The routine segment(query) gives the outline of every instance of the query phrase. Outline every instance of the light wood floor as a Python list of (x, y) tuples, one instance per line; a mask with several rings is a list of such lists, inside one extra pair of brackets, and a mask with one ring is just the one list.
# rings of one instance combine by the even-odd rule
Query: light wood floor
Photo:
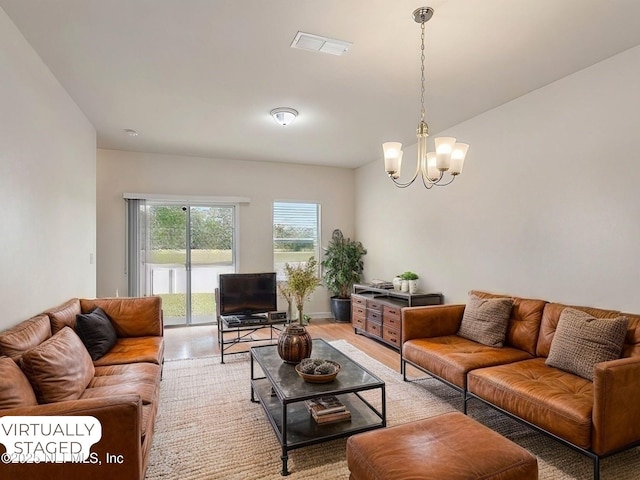
[[(400, 368), (400, 360), (398, 352), (377, 341), (362, 335), (356, 335), (350, 323), (338, 323), (328, 319), (313, 319), (311, 323), (307, 328), (312, 338), (321, 338), (327, 341), (344, 339), (357, 348), (398, 372)], [(165, 328), (165, 359), (171, 359), (190, 358), (220, 354), (217, 342), (217, 329), (215, 325)], [(263, 338), (269, 335), (268, 330), (264, 329), (254, 334), (254, 338)], [(252, 343), (247, 343), (237, 346), (246, 351)]]

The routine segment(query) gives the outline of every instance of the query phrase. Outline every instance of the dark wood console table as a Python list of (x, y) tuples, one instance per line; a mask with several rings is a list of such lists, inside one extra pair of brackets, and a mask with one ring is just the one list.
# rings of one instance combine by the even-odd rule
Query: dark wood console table
[(352, 301), (352, 325), (356, 334), (363, 334), (379, 340), (398, 351), (401, 347), (401, 309), (404, 307), (434, 305), (442, 304), (444, 299), (442, 293), (416, 293), (412, 294), (391, 289), (384, 289), (365, 285), (357, 284), (353, 286)]

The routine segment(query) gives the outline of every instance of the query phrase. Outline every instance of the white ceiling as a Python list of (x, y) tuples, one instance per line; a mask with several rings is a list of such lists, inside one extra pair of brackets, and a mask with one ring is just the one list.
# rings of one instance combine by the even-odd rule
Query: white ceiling
[[(420, 28), (411, 15), (420, 6), (432, 6), (436, 14), (427, 24), (426, 69), (427, 80), (426, 109), (432, 135), (565, 76), (640, 44), (640, 0), (439, 0), (320, 0), (0, 0), (2, 7), (97, 129), (99, 148), (191, 155), (227, 159), (261, 160), (354, 167), (382, 158), (381, 142), (393, 140), (415, 144), (415, 127), (419, 118), (420, 79)], [(353, 42), (353, 47), (341, 57), (288, 48), (298, 30)], [(268, 111), (279, 106), (295, 108), (301, 113), (295, 123), (285, 128), (276, 125)], [(134, 139), (123, 133), (127, 127), (141, 132)]]

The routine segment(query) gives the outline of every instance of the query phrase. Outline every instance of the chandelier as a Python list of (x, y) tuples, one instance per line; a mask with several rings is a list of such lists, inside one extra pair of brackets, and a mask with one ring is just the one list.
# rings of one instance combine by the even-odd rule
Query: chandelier
[(425, 92), (425, 56), (424, 52), (425, 38), (425, 23), (433, 16), (434, 10), (430, 7), (420, 7), (413, 12), (414, 20), (421, 25), (421, 101), (420, 120), (417, 127), (418, 149), (418, 156), (416, 170), (411, 180), (405, 183), (399, 181), (403, 154), (401, 142), (387, 142), (383, 144), (384, 160), (386, 173), (396, 186), (403, 188), (408, 187), (420, 176), (425, 187), (429, 189), (435, 186), (442, 186), (449, 185), (462, 171), (466, 155), (469, 148), (468, 144), (456, 142), (456, 137), (440, 137), (434, 139), (435, 147), (435, 152), (427, 152), (428, 125), (425, 120), (424, 96)]

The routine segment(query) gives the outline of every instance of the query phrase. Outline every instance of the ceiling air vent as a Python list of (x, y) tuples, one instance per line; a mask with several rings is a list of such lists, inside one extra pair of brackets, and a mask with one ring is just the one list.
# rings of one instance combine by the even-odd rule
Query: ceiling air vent
[(340, 56), (347, 52), (347, 51), (353, 44), (350, 42), (320, 36), (299, 31), (296, 35), (290, 47), (293, 48)]

